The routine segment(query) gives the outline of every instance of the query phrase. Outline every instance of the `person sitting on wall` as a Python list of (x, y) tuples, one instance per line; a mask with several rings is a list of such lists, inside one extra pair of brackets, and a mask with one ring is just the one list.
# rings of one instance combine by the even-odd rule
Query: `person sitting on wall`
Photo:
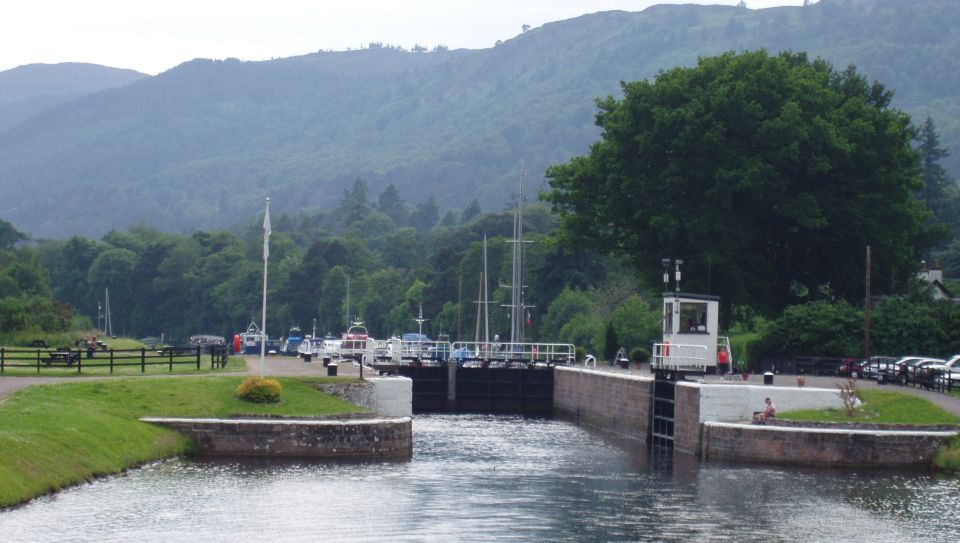
[(765, 409), (757, 415), (757, 421), (761, 423), (765, 423), (768, 419), (775, 416), (776, 410), (776, 406), (768, 396), (765, 400)]

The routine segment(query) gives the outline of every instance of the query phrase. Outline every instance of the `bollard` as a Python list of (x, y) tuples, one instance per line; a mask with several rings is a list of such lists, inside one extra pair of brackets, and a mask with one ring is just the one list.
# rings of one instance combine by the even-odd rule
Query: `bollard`
[(327, 376), (332, 377), (337, 376), (337, 372), (338, 366), (336, 363), (331, 362), (327, 367)]
[(771, 372), (765, 372), (763, 377), (763, 381), (764, 385), (773, 385), (774, 374)]

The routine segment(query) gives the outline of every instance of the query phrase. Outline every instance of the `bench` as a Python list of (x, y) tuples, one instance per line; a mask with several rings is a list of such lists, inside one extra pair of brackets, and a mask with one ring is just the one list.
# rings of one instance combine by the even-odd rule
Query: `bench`
[(48, 357), (44, 360), (47, 366), (54, 364), (63, 364), (71, 367), (74, 363), (78, 363), (80, 359), (80, 351), (64, 350), (59, 351), (55, 351), (48, 353)]

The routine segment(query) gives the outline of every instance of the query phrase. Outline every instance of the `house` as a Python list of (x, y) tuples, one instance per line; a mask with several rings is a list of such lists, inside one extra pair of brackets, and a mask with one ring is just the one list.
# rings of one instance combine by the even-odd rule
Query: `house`
[(932, 291), (932, 296), (934, 300), (951, 300), (960, 303), (960, 299), (956, 298), (952, 294), (943, 283), (943, 269), (938, 260), (934, 259), (932, 266), (925, 261), (921, 261), (921, 268), (917, 275), (920, 280), (931, 285)]

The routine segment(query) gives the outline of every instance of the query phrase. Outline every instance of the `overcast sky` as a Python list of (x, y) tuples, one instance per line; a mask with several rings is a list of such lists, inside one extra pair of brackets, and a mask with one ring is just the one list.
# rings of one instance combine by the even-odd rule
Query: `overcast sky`
[[(409, 48), (417, 43), (431, 48), (439, 43), (455, 48), (486, 48), (519, 34), (523, 23), (537, 28), (545, 23), (599, 11), (612, 10), (640, 11), (651, 5), (665, 3), (738, 4), (738, 0), (510, 0), (332, 0), (10, 0), (0, 8), (0, 71), (31, 63), (88, 62), (156, 74), (194, 58), (264, 60), (326, 50), (354, 49), (373, 41)], [(803, 0), (745, 0), (749, 9), (803, 4)]]

